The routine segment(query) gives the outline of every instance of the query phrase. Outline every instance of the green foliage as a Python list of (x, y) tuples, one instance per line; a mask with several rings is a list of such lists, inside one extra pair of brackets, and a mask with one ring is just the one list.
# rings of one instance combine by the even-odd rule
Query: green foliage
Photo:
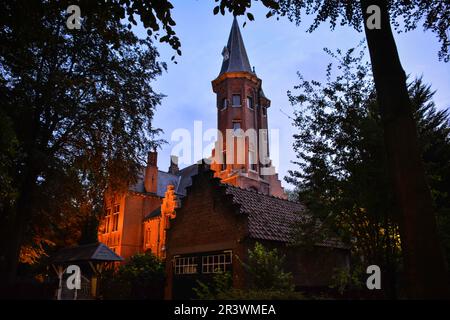
[(103, 275), (101, 286), (102, 296), (107, 299), (163, 299), (163, 294), (164, 280), (165, 276), (164, 269), (164, 263), (154, 255), (150, 253), (146, 254), (137, 254), (131, 257), (129, 261), (124, 265), (120, 266), (116, 272), (110, 272)]
[(363, 277), (367, 277), (361, 265), (356, 265), (356, 268), (350, 271), (346, 268), (342, 269), (336, 269), (334, 274), (330, 288), (335, 289), (342, 295), (346, 291), (354, 289), (359, 289), (363, 288), (364, 284)]
[[(295, 237), (298, 242), (314, 242), (327, 235), (338, 234), (352, 246), (353, 257), (363, 257), (365, 265), (378, 264), (384, 273), (386, 295), (391, 296), (396, 294), (398, 283), (397, 279), (400, 266), (400, 244), (398, 226), (398, 211), (394, 203), (384, 145), (383, 128), (369, 65), (365, 61), (362, 52), (356, 55), (354, 48), (344, 53), (339, 50), (335, 53), (326, 50), (338, 63), (336, 68), (332, 63), (327, 67), (327, 82), (306, 81), (300, 76), (301, 83), (295, 87), (296, 93), (288, 92), (290, 101), (296, 106), (294, 124), (299, 129), (294, 136), (298, 170), (290, 171), (286, 180), (294, 185), (299, 192), (299, 197), (309, 209), (312, 217), (299, 223)], [(432, 100), (433, 92), (420, 78), (410, 82), (409, 92), (418, 124), (419, 138), (429, 181), (436, 204), (439, 224), (447, 250), (450, 231), (448, 223), (450, 201), (449, 196), (449, 166), (450, 160), (449, 119), (447, 110), (437, 111)], [(358, 258), (353, 264), (362, 263)]]
[[(10, 20), (12, 18), (21, 23), (26, 20), (31, 28), (35, 28), (39, 26), (32, 24), (32, 19), (41, 17), (40, 14), (33, 15), (32, 13), (41, 13), (42, 11), (65, 10), (70, 5), (79, 5), (83, 19), (82, 30), (90, 30), (89, 27), (84, 25), (87, 17), (95, 23), (95, 28), (101, 32), (102, 37), (106, 38), (116, 47), (120, 46), (120, 41), (110, 26), (122, 21), (128, 30), (137, 25), (137, 17), (141, 21), (148, 34), (162, 42), (166, 42), (175, 50), (179, 50), (181, 44), (174, 30), (175, 22), (172, 18), (171, 11), (174, 7), (169, 0), (148, 1), (142, 0), (129, 1), (131, 0), (116, 1), (112, 0), (102, 1), (78, 0), (74, 1), (70, 0), (47, 1), (43, 2), (39, 0), (12, 0), (3, 4), (0, 13), (0, 25), (2, 29), (15, 21)], [(15, 12), (17, 15), (11, 16), (9, 12)], [(66, 13), (66, 17), (70, 16)]]
[(291, 291), (294, 289), (293, 284), (293, 278), (291, 273), (287, 273), (283, 272), (285, 257), (279, 255), (277, 249), (270, 250), (266, 248), (261, 244), (257, 242), (252, 250), (248, 249), (248, 260), (246, 263), (241, 261), (246, 273), (249, 277), (249, 289), (270, 290), (284, 290)]
[(208, 284), (197, 280), (198, 287), (193, 289), (199, 299), (206, 300), (212, 299), (227, 300), (281, 300), (304, 299), (302, 294), (294, 291), (293, 278), (291, 273), (286, 273), (283, 271), (284, 261), (284, 257), (280, 257), (276, 249), (269, 250), (261, 244), (257, 242), (253, 249), (248, 249), (248, 262), (246, 263), (239, 260), (245, 270), (245, 274), (248, 279), (248, 285), (246, 289), (237, 289), (232, 287), (232, 275), (228, 272), (214, 274), (212, 281)]
[[(313, 16), (313, 23), (308, 27), (308, 32), (312, 32), (318, 28), (320, 24), (329, 22), (332, 31), (337, 26), (348, 25), (361, 32), (363, 28), (363, 18), (361, 1), (336, 0), (332, 1), (318, 0), (281, 0), (277, 1), (271, 0), (261, 0), (262, 4), (270, 10), (266, 16), (268, 18), (272, 16), (286, 16), (289, 20), (295, 22), (298, 26), (303, 20), (304, 15), (309, 15)], [(449, 50), (450, 44), (449, 38), (450, 22), (448, 15), (450, 8), (450, 3), (446, 1), (412, 0), (411, 1), (397, 0), (392, 0), (388, 1), (381, 1), (377, 4), (386, 3), (387, 4), (392, 23), (399, 32), (404, 31), (410, 31), (416, 29), (420, 24), (426, 30), (430, 30), (436, 34), (441, 44), (441, 48), (439, 52), (439, 58), (447, 62), (450, 60), (450, 54)], [(249, 21), (255, 20), (252, 14), (248, 15), (252, 4), (252, 0), (229, 1), (230, 0), (214, 0), (220, 4), (215, 7), (213, 13), (218, 14), (219, 10), (223, 16), (227, 10), (235, 15), (246, 15)], [(369, 1), (368, 4), (376, 4)]]
[(150, 253), (144, 254), (137, 254), (131, 257), (129, 262), (119, 268), (118, 277), (126, 281), (145, 284), (161, 278), (164, 276), (164, 265), (161, 260), (157, 258), (154, 254)]
[(212, 282), (208, 285), (201, 281), (197, 280), (198, 287), (193, 289), (198, 299), (204, 300), (215, 299), (220, 299), (219, 296), (223, 296), (229, 294), (230, 290), (232, 290), (232, 276), (230, 272), (219, 272), (213, 275)]
[(232, 287), (232, 278), (229, 272), (224, 273), (218, 273), (214, 275), (212, 282), (208, 285), (200, 281), (197, 281), (198, 287), (193, 289), (196, 294), (198, 299), (203, 300), (296, 300), (305, 299), (302, 293), (291, 290), (291, 288), (287, 289), (277, 289), (257, 288), (237, 289)]

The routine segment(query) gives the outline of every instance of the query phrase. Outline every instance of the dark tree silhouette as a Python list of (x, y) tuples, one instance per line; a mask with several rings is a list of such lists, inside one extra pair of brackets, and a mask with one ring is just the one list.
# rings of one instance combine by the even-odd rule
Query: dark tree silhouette
[[(308, 31), (314, 31), (321, 23), (329, 21), (332, 30), (338, 23), (351, 26), (359, 31), (364, 30), (369, 48), (371, 63), (384, 130), (385, 146), (394, 195), (399, 207), (400, 215), (400, 228), (404, 261), (410, 285), (409, 294), (412, 298), (450, 297), (450, 289), (448, 273), (437, 234), (435, 212), (419, 149), (416, 123), (413, 118), (411, 102), (408, 95), (406, 76), (401, 64), (393, 34), (391, 23), (396, 27), (403, 26), (405, 30), (414, 29), (423, 20), (423, 27), (436, 33), (442, 45), (439, 55), (445, 62), (449, 60), (449, 43), (448, 34), (450, 27), (450, 5), (449, 1), (405, 0), (368, 0), (354, 1), (338, 0), (334, 1), (320, 0), (260, 0), (270, 10), (267, 16), (278, 15), (286, 16), (292, 21), (300, 24), (303, 13), (314, 15), (315, 19)], [(236, 15), (247, 14), (248, 20), (254, 20), (253, 15), (248, 11), (252, 4), (252, 0), (215, 0), (220, 3), (214, 10), (214, 14), (228, 10)], [(365, 23), (374, 11), (367, 9), (372, 5), (377, 5), (380, 10), (381, 29), (369, 29)]]
[[(329, 234), (339, 234), (351, 244), (354, 269), (363, 271), (371, 263), (380, 266), (382, 274), (382, 294), (387, 298), (395, 298), (404, 294), (404, 285), (398, 281), (401, 269), (398, 221), (398, 209), (393, 200), (392, 187), (389, 181), (383, 135), (383, 128), (369, 63), (365, 62), (363, 51), (356, 55), (353, 48), (346, 52), (325, 50), (338, 62), (328, 65), (326, 82), (306, 81), (300, 75), (300, 83), (288, 95), (294, 107), (294, 126), (298, 129), (294, 137), (294, 149), (297, 155), (297, 170), (291, 171), (286, 180), (296, 186), (299, 197), (316, 219), (302, 222), (298, 227), (295, 236), (299, 244), (306, 245), (316, 243)], [(450, 166), (450, 126), (448, 110), (437, 111), (432, 99), (434, 92), (420, 78), (409, 82), (408, 92), (413, 104), (414, 116), (418, 123), (420, 145), (428, 179), (435, 202), (439, 228), (447, 253), (450, 248), (449, 242), (450, 230), (448, 222), (450, 218), (450, 185), (448, 181)]]
[[(161, 131), (152, 127), (152, 117), (163, 96), (152, 91), (151, 82), (162, 73), (165, 65), (158, 62), (158, 54), (149, 37), (140, 40), (119, 20), (127, 13), (141, 14), (150, 30), (157, 30), (156, 18), (168, 24), (166, 31), (171, 34), (171, 19), (164, 14), (166, 9), (162, 8), (152, 17), (152, 7), (145, 6), (145, 2), (134, 1), (131, 9), (131, 1), (80, 1), (83, 17), (81, 30), (69, 30), (66, 26), (68, 1), (7, 1), (0, 4), (0, 49), (1, 153), (0, 178), (5, 187), (0, 194), (0, 227), (1, 241), (0, 274), (2, 283), (14, 282), (20, 248), (38, 236), (67, 244), (76, 242), (83, 223), (92, 215), (99, 216), (102, 212), (104, 190), (108, 186), (117, 191), (123, 190), (133, 180), (147, 150), (161, 143), (154, 137)], [(80, 241), (87, 241), (88, 225)], [(176, 47), (173, 37), (169, 42)], [(74, 228), (79, 231), (68, 235)]]

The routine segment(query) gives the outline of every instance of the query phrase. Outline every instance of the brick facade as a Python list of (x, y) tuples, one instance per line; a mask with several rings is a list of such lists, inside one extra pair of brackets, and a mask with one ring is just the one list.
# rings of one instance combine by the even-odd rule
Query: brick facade
[[(231, 250), (233, 254), (232, 273), (234, 288), (246, 288), (245, 272), (239, 260), (246, 262), (248, 250), (253, 248), (256, 240), (269, 248), (276, 248), (281, 254), (286, 256), (286, 266), (285, 270), (293, 274), (296, 287), (304, 289), (326, 287), (331, 283), (336, 268), (348, 268), (348, 250), (344, 248), (328, 246), (315, 246), (313, 250), (304, 250), (287, 246), (287, 242), (258, 239), (249, 231), (249, 215), (242, 212), (241, 208), (232, 196), (226, 192), (226, 186), (219, 181), (221, 180), (213, 177), (213, 172), (206, 169), (193, 179), (193, 185), (188, 189), (188, 193), (182, 202), (181, 208), (177, 210), (177, 215), (167, 232), (167, 248), (166, 270), (168, 277), (165, 295), (165, 299), (194, 298), (194, 294), (186, 284), (183, 293), (177, 292), (176, 287), (184, 284), (183, 278), (204, 279), (201, 263), (199, 259), (195, 274), (176, 275), (174, 271), (175, 259), (179, 257), (200, 257), (211, 252), (225, 252)], [(191, 281), (189, 285), (196, 285), (196, 281)], [(265, 194), (260, 196), (271, 198)], [(276, 201), (288, 201), (278, 199)]]
[[(166, 298), (192, 297), (191, 287), (196, 285), (196, 280), (211, 278), (211, 265), (232, 270), (233, 284), (236, 288), (244, 288), (246, 284), (245, 273), (239, 260), (246, 261), (248, 249), (253, 248), (255, 241), (260, 241), (269, 247), (275, 247), (287, 255), (286, 270), (293, 272), (297, 287), (315, 287), (329, 284), (334, 268), (348, 266), (348, 250), (338, 246), (316, 246), (313, 251), (305, 252), (287, 247), (289, 229), (297, 217), (294, 213), (305, 210), (301, 204), (288, 201), (280, 181), (270, 160), (268, 137), (260, 134), (268, 129), (268, 109), (271, 103), (262, 90), (262, 81), (250, 66), (238, 25), (234, 20), (228, 43), (223, 52), (224, 58), (219, 76), (211, 84), (217, 99), (217, 127), (224, 139), (218, 139), (212, 155), (213, 162), (208, 166), (195, 164), (180, 170), (174, 157), (167, 173), (157, 169), (157, 152), (149, 152), (146, 166), (139, 173), (138, 182), (122, 195), (105, 195), (105, 204), (107, 215), (103, 220), (99, 229), (99, 240), (126, 259), (135, 254), (150, 251), (166, 261), (167, 280), (165, 294)], [(229, 131), (238, 127), (247, 135), (238, 133), (228, 136)], [(267, 150), (265, 157), (261, 159), (259, 147)], [(262, 172), (269, 169), (274, 173), (268, 176)], [(256, 136), (251, 136), (251, 130), (255, 130)], [(240, 100), (232, 95), (239, 95)]]

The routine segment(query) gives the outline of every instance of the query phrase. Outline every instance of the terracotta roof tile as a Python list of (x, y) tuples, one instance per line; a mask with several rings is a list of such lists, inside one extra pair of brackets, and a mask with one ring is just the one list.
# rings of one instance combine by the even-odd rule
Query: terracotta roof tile
[(249, 231), (251, 237), (257, 239), (277, 241), (287, 242), (291, 240), (292, 226), (301, 219), (304, 214), (305, 209), (303, 205), (297, 202), (290, 201), (249, 190), (227, 185), (226, 188), (226, 193), (233, 196), (233, 202), (240, 206), (240, 211), (248, 215)]

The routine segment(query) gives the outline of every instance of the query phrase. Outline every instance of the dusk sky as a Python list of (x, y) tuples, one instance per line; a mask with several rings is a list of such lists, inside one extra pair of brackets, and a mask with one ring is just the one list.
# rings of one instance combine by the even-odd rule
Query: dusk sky
[[(298, 84), (297, 70), (308, 80), (324, 80), (326, 65), (333, 60), (323, 51), (324, 46), (334, 50), (338, 48), (345, 50), (356, 46), (364, 37), (364, 33), (358, 33), (349, 27), (339, 27), (331, 32), (327, 23), (311, 34), (305, 32), (311, 19), (307, 16), (300, 27), (282, 17), (278, 22), (274, 17), (266, 20), (267, 9), (257, 3), (249, 10), (255, 15), (255, 21), (250, 21), (242, 28), (245, 18), (238, 17), (239, 24), (251, 65), (255, 67), (257, 75), (263, 80), (263, 88), (266, 95), (272, 102), (268, 112), (270, 129), (280, 129), (280, 162), (275, 164), (281, 181), (288, 171), (296, 167), (290, 162), (296, 158), (292, 146), (295, 129), (287, 115), (292, 115), (293, 108), (289, 103), (286, 92)], [(171, 135), (174, 130), (184, 127), (193, 134), (194, 121), (202, 121), (203, 131), (216, 127), (217, 113), (215, 95), (212, 91), (211, 81), (217, 77), (222, 61), (221, 52), (227, 41), (232, 21), (232, 14), (213, 16), (214, 1), (174, 0), (173, 17), (177, 24), (175, 30), (182, 43), (182, 56), (177, 58), (178, 64), (169, 62), (174, 52), (167, 44), (157, 44), (162, 60), (168, 62), (168, 70), (153, 85), (156, 91), (167, 95), (156, 113), (154, 125), (164, 130), (163, 138), (169, 141), (159, 152), (158, 162), (160, 170), (167, 170), (171, 149), (179, 142), (171, 141)], [(450, 104), (449, 84), (450, 80), (450, 64), (438, 60), (439, 44), (435, 35), (420, 28), (413, 32), (395, 35), (402, 64), (407, 74), (413, 77), (422, 75), (426, 83), (432, 83), (432, 88), (437, 91), (434, 101), (439, 108), (448, 108)], [(293, 188), (283, 181), (284, 187)], [(180, 168), (189, 164), (181, 163)], [(205, 147), (210, 142), (204, 142)]]

